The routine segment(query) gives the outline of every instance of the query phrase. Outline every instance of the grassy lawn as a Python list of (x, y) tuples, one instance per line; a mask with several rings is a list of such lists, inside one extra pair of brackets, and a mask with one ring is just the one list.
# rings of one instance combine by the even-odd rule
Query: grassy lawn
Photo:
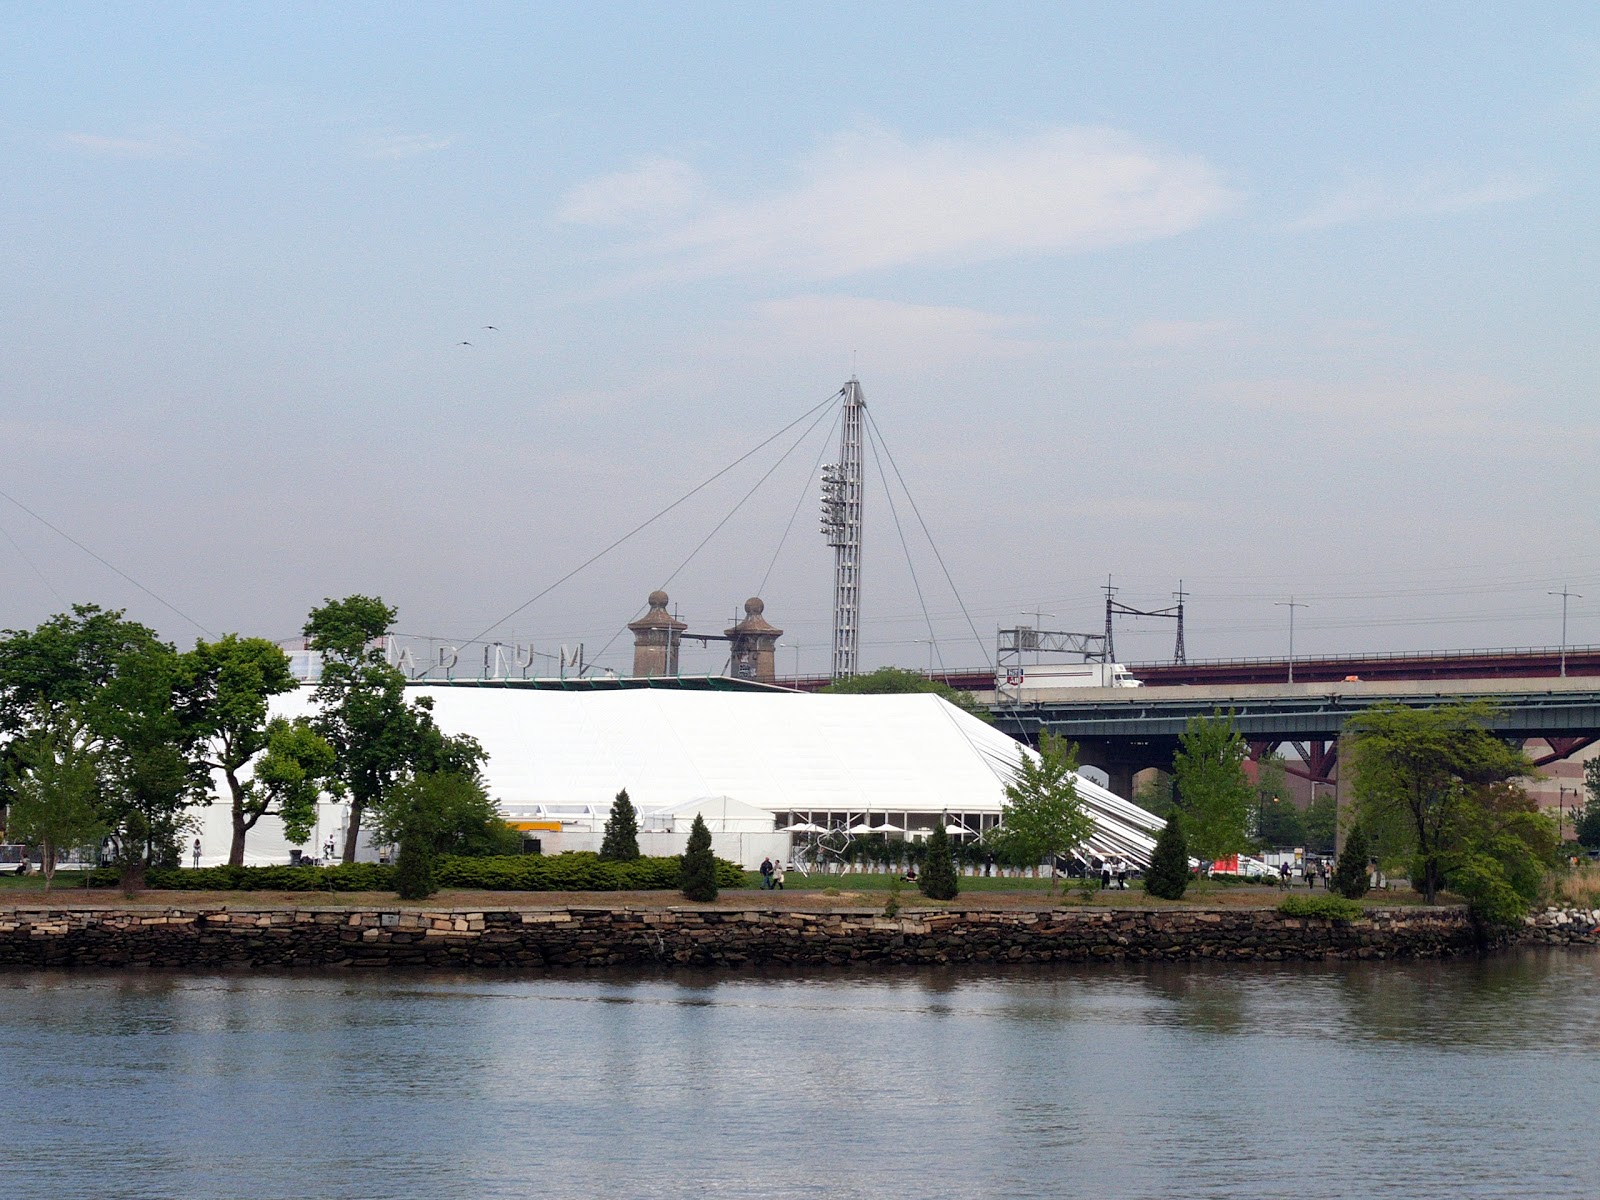
[[(354, 909), (485, 909), (565, 907), (657, 908), (689, 904), (674, 890), (630, 892), (540, 892), (444, 890), (425, 901), (401, 902), (391, 893), (360, 893), (146, 890), (130, 901), (117, 889), (84, 889), (76, 872), (59, 872), (47, 898), (41, 876), (0, 875), (0, 906), (118, 907), (127, 904), (156, 908), (229, 908), (237, 910), (323, 907)], [(900, 883), (900, 904), (907, 909), (951, 908), (1040, 909), (1054, 906), (1138, 909), (1272, 907), (1286, 894), (1281, 888), (1195, 881), (1182, 901), (1171, 902), (1147, 895), (1136, 881), (1126, 890), (1080, 890), (1072, 880), (1060, 879), (1053, 895), (1049, 878), (959, 877), (960, 896), (949, 902), (929, 901), (910, 882)], [(898, 875), (887, 874), (811, 875), (787, 872), (784, 892), (761, 891), (759, 873), (747, 872), (745, 888), (727, 888), (709, 908), (764, 908), (815, 911), (882, 908)], [(1420, 904), (1422, 899), (1408, 890), (1371, 892), (1364, 903), (1377, 907)], [(1326, 891), (1297, 888), (1294, 895), (1326, 895)]]

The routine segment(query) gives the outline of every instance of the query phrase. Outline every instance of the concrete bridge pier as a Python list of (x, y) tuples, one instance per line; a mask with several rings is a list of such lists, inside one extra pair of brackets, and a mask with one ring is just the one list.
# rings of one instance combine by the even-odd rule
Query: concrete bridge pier
[(1108, 789), (1118, 796), (1131, 801), (1134, 788), (1134, 777), (1137, 772), (1152, 767), (1170, 771), (1172, 763), (1171, 749), (1160, 748), (1144, 743), (1129, 743), (1124, 740), (1087, 739), (1079, 742), (1079, 760), (1082, 765), (1095, 767), (1106, 772), (1109, 778)]

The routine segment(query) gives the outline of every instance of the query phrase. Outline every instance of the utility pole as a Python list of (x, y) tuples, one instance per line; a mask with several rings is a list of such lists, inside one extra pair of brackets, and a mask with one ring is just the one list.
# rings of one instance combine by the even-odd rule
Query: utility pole
[(1570, 598), (1584, 598), (1579, 594), (1571, 593), (1567, 585), (1565, 584), (1560, 592), (1551, 591), (1546, 593), (1551, 596), (1559, 595), (1562, 599), (1562, 611), (1560, 665), (1560, 677), (1565, 678), (1567, 674), (1566, 667), (1567, 625), (1568, 602)]
[(1297, 602), (1292, 595), (1286, 602), (1277, 602), (1275, 606), (1289, 608), (1288, 682), (1292, 684), (1294, 680), (1294, 634), (1295, 610), (1300, 607), (1309, 607), (1309, 603)]
[(1113, 615), (1117, 590), (1112, 584), (1112, 576), (1108, 574), (1108, 582), (1102, 589), (1106, 595), (1106, 603), (1104, 641), (1105, 656), (1104, 661), (1112, 664), (1116, 661), (1115, 657), (1113, 637)]
[(1177, 602), (1176, 607), (1176, 638), (1173, 661), (1175, 665), (1185, 665), (1186, 657), (1184, 635), (1184, 603), (1188, 594), (1184, 589), (1182, 580), (1180, 579), (1178, 589), (1173, 595)]

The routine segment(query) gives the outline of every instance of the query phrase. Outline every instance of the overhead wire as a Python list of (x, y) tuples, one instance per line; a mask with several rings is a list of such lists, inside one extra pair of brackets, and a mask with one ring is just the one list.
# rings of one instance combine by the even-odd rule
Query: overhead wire
[(887, 458), (934, 554), (968, 625), (988, 664), (992, 667), (994, 662), (986, 644), (977, 632), (960, 594), (914, 498), (905, 482), (897, 463), (870, 409), (865, 409), (866, 417), (875, 438), (882, 445), (884, 454)]
[[(733, 506), (729, 511), (659, 585), (659, 590), (664, 590), (694, 559), (699, 553), (733, 518), (748, 501), (811, 434), (827, 414), (825, 410), (801, 434)], [(595, 656), (596, 660), (602, 657), (622, 634), (620, 628)]]
[(833, 403), (844, 391), (840, 388), (826, 399), (813, 407), (724, 467), (590, 557), (480, 632), (469, 644), (479, 641), (578, 574), (616, 549), (734, 469), (821, 409)]
[(209, 629), (121, 569), (117, 567), (10, 494), (0, 490), (0, 497), (5, 499), (108, 569), (205, 634), (209, 637), (215, 636)]
[(937, 637), (934, 631), (915, 566), (903, 529), (891, 489), (878, 452), (877, 438), (869, 436), (867, 440), (884, 489), (884, 493), (902, 549), (928, 634), (941, 671), (946, 669)]
[(843, 413), (842, 405), (835, 413), (835, 419), (827, 437), (823, 441), (810, 474), (806, 480), (796, 504), (772, 557), (755, 592), (756, 595), (763, 595), (768, 581), (801, 509), (812, 492), (813, 482), (831, 443), (834, 431), (838, 429)]
[(0, 525), (0, 531), (25, 563), (39, 578), (56, 598), (59, 603), (65, 606), (68, 602), (16, 540), (5, 526)]

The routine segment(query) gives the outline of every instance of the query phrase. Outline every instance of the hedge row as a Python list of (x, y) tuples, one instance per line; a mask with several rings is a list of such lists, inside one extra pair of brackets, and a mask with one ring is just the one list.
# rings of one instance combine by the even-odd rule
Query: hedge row
[[(680, 859), (676, 856), (642, 858), (626, 862), (601, 861), (593, 852), (574, 852), (550, 856), (445, 857), (435, 868), (435, 882), (442, 888), (520, 891), (577, 891), (670, 890), (679, 887)], [(301, 866), (178, 868), (148, 870), (144, 885), (150, 889), (212, 891), (353, 892), (394, 891), (394, 866), (357, 862), (327, 867)], [(718, 886), (728, 888), (745, 887), (745, 872), (736, 864), (718, 859)], [(117, 868), (100, 868), (90, 873), (90, 887), (116, 887), (121, 879)]]

